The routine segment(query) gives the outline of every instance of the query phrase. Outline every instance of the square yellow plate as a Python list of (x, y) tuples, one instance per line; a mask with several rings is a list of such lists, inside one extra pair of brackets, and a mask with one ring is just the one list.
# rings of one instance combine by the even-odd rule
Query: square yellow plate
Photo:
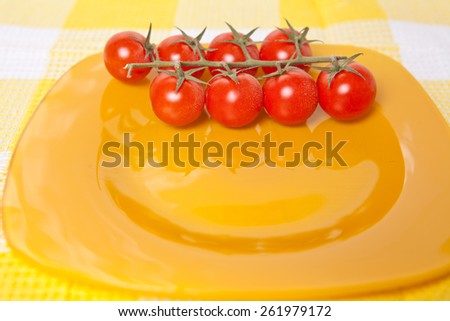
[[(444, 275), (450, 271), (450, 131), (442, 116), (420, 85), (400, 64), (377, 52), (352, 47), (316, 45), (313, 49), (315, 55), (365, 53), (359, 60), (372, 71), (378, 83), (378, 94), (373, 112), (358, 122), (342, 123), (332, 120), (319, 110), (301, 127), (283, 127), (262, 114), (255, 124), (242, 130), (225, 129), (204, 115), (194, 126), (176, 129), (161, 123), (152, 112), (149, 99), (149, 80), (133, 87), (111, 79), (104, 66), (100, 55), (89, 56), (65, 74), (42, 101), (22, 135), (11, 162), (3, 203), (4, 228), (10, 245), (40, 265), (82, 280), (88, 280), (144, 293), (148, 296), (199, 299), (301, 299), (324, 298), (359, 294), (411, 285)], [(164, 153), (163, 142), (171, 142), (176, 134), (185, 141), (192, 133), (201, 144), (214, 141), (224, 145), (231, 142), (261, 141), (269, 133), (274, 142), (292, 141), (296, 147), (313, 140), (326, 145), (325, 137), (331, 132), (335, 141), (348, 141), (341, 153), (348, 166), (334, 164), (314, 168), (302, 165), (291, 168), (262, 164), (252, 168), (237, 166), (244, 156), (238, 155), (227, 164), (214, 168), (201, 166), (180, 168), (171, 161), (164, 167), (140, 166), (136, 147), (128, 156), (123, 145), (116, 150), (131, 166), (106, 167), (101, 165), (107, 158), (102, 147), (107, 142), (120, 142), (126, 132), (133, 142), (154, 142), (153, 148), (147, 152), (158, 158)], [(201, 149), (193, 156), (201, 158)], [(317, 150), (314, 157), (324, 157)]]

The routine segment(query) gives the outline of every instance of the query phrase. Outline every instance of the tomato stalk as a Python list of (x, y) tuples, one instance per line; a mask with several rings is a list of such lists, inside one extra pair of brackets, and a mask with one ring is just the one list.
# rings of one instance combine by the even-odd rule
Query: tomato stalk
[(290, 63), (291, 65), (300, 64), (307, 64), (332, 62), (334, 60), (342, 60), (348, 58), (345, 56), (315, 56), (313, 57), (299, 57), (294, 59), (282, 60), (266, 61), (253, 59), (241, 62), (221, 62), (204, 60), (192, 61), (161, 61), (155, 58), (154, 62), (146, 63), (131, 63), (126, 65), (123, 69), (128, 69), (129, 72), (134, 69), (146, 68), (153, 67), (151, 68), (168, 67), (175, 67), (178, 62), (180, 66), (216, 67), (222, 68), (224, 63), (231, 68), (263, 67), (266, 66), (273, 67), (277, 67), (277, 63), (283, 65)]

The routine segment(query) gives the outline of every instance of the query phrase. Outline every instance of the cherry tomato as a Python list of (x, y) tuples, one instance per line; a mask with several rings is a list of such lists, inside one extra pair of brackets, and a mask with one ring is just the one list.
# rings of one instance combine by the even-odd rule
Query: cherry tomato
[(176, 90), (177, 78), (173, 76), (164, 73), (160, 73), (153, 81), (150, 87), (150, 95), (153, 111), (159, 119), (173, 126), (184, 126), (189, 124), (196, 120), (201, 114), (203, 110), (205, 101), (204, 92), (201, 85), (191, 80), (185, 80), (177, 92)]
[[(288, 36), (281, 31), (277, 29), (267, 35), (262, 44), (260, 51), (260, 60), (286, 60), (290, 59), (295, 52), (296, 48), (295, 44), (291, 42), (284, 42), (285, 40), (289, 40)], [(312, 56), (312, 51), (308, 43), (304, 43), (300, 48), (301, 56)], [(263, 71), (267, 74), (277, 71), (276, 67), (262, 67)], [(298, 64), (293, 66), (300, 68), (306, 71), (310, 69), (309, 65)], [(285, 32), (291, 33), (290, 29), (284, 28)], [(297, 55), (293, 56), (296, 57)]]
[[(226, 33), (223, 33), (215, 37), (211, 42), (209, 48), (213, 50), (207, 52), (206, 57), (207, 60), (213, 61), (236, 62), (245, 61), (246, 58), (243, 52), (239, 46), (235, 44), (227, 42), (222, 42), (225, 40), (234, 40), (233, 35), (230, 31)], [(246, 47), (250, 55), (254, 59), (259, 59), (259, 52), (257, 46), (253, 44), (251, 45), (247, 45)], [(257, 71), (257, 67), (250, 69), (242, 71), (251, 75), (255, 75)], [(215, 75), (218, 68), (211, 67), (213, 68), (209, 68), (211, 74)]]
[(263, 85), (264, 99), (264, 107), (268, 114), (275, 120), (280, 123), (287, 125), (296, 125), (304, 122), (310, 117), (317, 107), (318, 99), (317, 87), (313, 78), (307, 73), (300, 69), (287, 70), (284, 74), (276, 77), (268, 78)]
[(218, 76), (210, 81), (209, 85), (206, 90), (206, 107), (211, 117), (226, 127), (242, 127), (249, 124), (254, 121), (262, 109), (263, 93), (261, 86), (257, 79), (246, 73), (239, 73), (237, 76), (238, 84), (230, 78), (226, 76)]
[[(175, 35), (167, 38), (160, 43), (157, 50), (161, 61), (197, 61), (201, 58), (198, 53), (193, 51), (189, 45), (184, 42), (178, 42), (185, 39), (183, 35)], [(185, 71), (200, 67), (198, 66), (184, 66), (181, 68)], [(203, 74), (204, 70), (201, 70), (194, 73), (193, 76), (199, 78)], [(159, 69), (174, 69), (169, 67), (164, 68)]]
[(328, 87), (329, 72), (323, 70), (319, 75), (317, 81), (319, 97), (319, 103), (322, 108), (326, 112), (332, 117), (339, 120), (352, 120), (360, 117), (367, 113), (371, 108), (375, 99), (376, 93), (376, 82), (371, 72), (364, 66), (356, 62), (350, 62), (347, 66), (359, 72), (363, 77), (349, 71), (343, 70), (336, 74), (332, 80), (330, 86)]
[(106, 68), (113, 77), (119, 80), (130, 83), (138, 81), (146, 77), (149, 72), (150, 72), (151, 68), (133, 69), (130, 78), (127, 78), (128, 70), (124, 69), (124, 66), (129, 63), (147, 63), (151, 61), (150, 56), (146, 56), (146, 51), (144, 47), (145, 37), (137, 32), (129, 31), (121, 32), (114, 35), (108, 40), (104, 48), (103, 57)]

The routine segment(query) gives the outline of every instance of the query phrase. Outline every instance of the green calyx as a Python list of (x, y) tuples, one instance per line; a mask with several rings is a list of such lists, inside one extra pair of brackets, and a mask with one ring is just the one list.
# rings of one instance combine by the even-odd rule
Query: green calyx
[(222, 66), (225, 69), (216, 69), (216, 73), (217, 72), (211, 79), (211, 80), (221, 76), (223, 77), (227, 77), (231, 79), (236, 83), (239, 83), (238, 80), (237, 76), (240, 71), (242, 70), (232, 69), (225, 63), (223, 63)]
[(233, 36), (233, 40), (222, 40), (222, 42), (227, 42), (232, 43), (240, 47), (245, 56), (247, 60), (248, 61), (252, 61), (253, 59), (248, 51), (247, 46), (256, 44), (255, 42), (251, 41), (250, 37), (252, 36), (254, 32), (259, 28), (257, 27), (255, 28), (250, 31), (246, 34), (242, 35), (230, 24), (226, 22), (226, 23), (230, 30)]
[(201, 43), (201, 40), (204, 35), (206, 31), (207, 27), (204, 28), (197, 36), (193, 38), (188, 35), (180, 28), (176, 27), (181, 33), (184, 39), (176, 40), (171, 44), (182, 42), (181, 43), (187, 44), (193, 51), (199, 55), (200, 59), (200, 60), (204, 60), (204, 52), (214, 50), (209, 48), (204, 47)]
[(312, 68), (323, 71), (329, 72), (328, 83), (328, 89), (331, 85), (331, 83), (335, 76), (340, 72), (344, 70), (355, 74), (364, 79), (364, 76), (356, 70), (348, 66), (349, 63), (353, 61), (363, 53), (358, 53), (354, 55), (345, 59), (341, 60), (336, 59), (336, 57), (332, 57), (331, 64), (331, 66), (324, 67), (318, 66), (313, 66)]
[(284, 28), (276, 27), (279, 31), (283, 33), (289, 39), (285, 40), (276, 40), (279, 42), (285, 42), (292, 43), (295, 45), (296, 49), (296, 53), (297, 57), (302, 57), (301, 48), (303, 44), (315, 42), (323, 42), (319, 40), (307, 40), (306, 37), (309, 31), (309, 27), (306, 27), (299, 31), (297, 31), (287, 19), (285, 19), (286, 23), (288, 26), (288, 31)]
[(188, 80), (202, 84), (206, 85), (209, 84), (205, 82), (192, 75), (197, 72), (205, 69), (207, 67), (204, 67), (194, 68), (187, 71), (184, 71), (181, 67), (179, 63), (174, 65), (175, 71), (171, 70), (158, 69), (158, 72), (164, 73), (177, 78), (176, 91), (177, 93), (186, 79), (187, 80)]
[[(147, 35), (144, 42), (137, 38), (132, 36), (130, 38), (135, 40), (141, 44), (144, 47), (145, 51), (145, 58), (150, 57), (152, 62), (153, 60), (154, 62), (154, 53), (157, 52), (156, 47), (156, 45), (151, 43), (150, 38), (151, 40), (152, 24), (153, 23), (150, 23)], [(127, 74), (130, 75), (130, 72)]]

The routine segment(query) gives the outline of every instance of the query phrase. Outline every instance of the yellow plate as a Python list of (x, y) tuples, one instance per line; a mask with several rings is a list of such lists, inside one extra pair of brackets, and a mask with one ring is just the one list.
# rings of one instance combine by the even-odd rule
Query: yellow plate
[[(319, 109), (304, 126), (284, 127), (262, 115), (254, 125), (239, 130), (223, 128), (205, 115), (192, 126), (179, 130), (161, 123), (152, 112), (149, 100), (149, 81), (131, 87), (110, 78), (99, 55), (91, 56), (75, 66), (56, 83), (37, 109), (21, 138), (11, 163), (4, 199), (4, 228), (10, 245), (40, 264), (76, 278), (144, 292), (155, 297), (210, 299), (298, 299), (324, 298), (365, 293), (405, 286), (438, 277), (450, 270), (450, 137), (448, 127), (431, 100), (415, 79), (398, 63), (374, 51), (343, 46), (318, 45), (313, 47), (315, 55), (366, 53), (357, 60), (369, 67), (377, 78), (378, 94), (374, 111), (360, 121), (343, 123), (330, 119)], [(271, 157), (278, 166), (272, 167), (263, 162), (254, 167), (241, 167), (240, 161), (252, 161), (242, 153), (231, 152), (232, 157), (216, 168), (192, 164), (180, 169), (172, 154), (166, 166), (157, 168), (148, 164), (149, 155), (140, 158), (137, 143), (154, 143), (144, 151), (160, 161), (164, 158), (164, 142), (173, 142), (177, 133), (181, 141), (193, 134), (201, 146), (214, 141), (225, 147), (235, 141), (242, 144), (249, 141), (262, 142), (267, 133), (275, 143), (292, 142), (297, 151), (307, 142), (313, 141), (325, 147), (321, 150), (313, 149), (309, 157), (324, 160), (321, 166), (309, 167), (304, 164), (287, 168), (285, 162), (293, 157), (292, 152), (265, 155), (261, 147), (254, 148), (262, 160)], [(127, 132), (132, 143), (127, 166), (106, 167), (101, 164), (114, 160), (103, 149), (106, 142), (123, 142), (123, 134)], [(326, 144), (335, 144), (346, 141), (340, 152), (346, 166), (333, 161), (327, 165)], [(193, 157), (199, 161), (205, 156), (199, 148), (191, 155), (185, 149), (178, 155), (182, 161)], [(116, 151), (123, 161), (127, 148), (122, 145)]]

